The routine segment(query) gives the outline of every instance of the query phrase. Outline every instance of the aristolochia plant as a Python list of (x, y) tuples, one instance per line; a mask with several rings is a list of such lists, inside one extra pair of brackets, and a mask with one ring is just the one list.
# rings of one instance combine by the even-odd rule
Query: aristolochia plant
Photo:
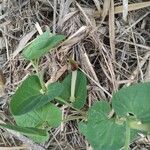
[[(122, 149), (128, 150), (130, 142), (137, 137), (138, 133), (148, 134), (150, 131), (150, 83), (142, 83), (134, 85), (129, 87), (123, 88), (114, 94), (112, 100), (111, 104), (105, 101), (98, 101), (86, 112), (81, 110), (84, 106), (86, 102), (87, 96), (87, 80), (85, 75), (79, 70), (75, 61), (70, 59), (70, 63), (72, 67), (72, 72), (68, 74), (62, 82), (56, 82), (48, 85), (48, 86), (44, 83), (43, 78), (39, 70), (38, 65), (38, 59), (60, 43), (65, 37), (62, 35), (53, 35), (47, 31), (41, 35), (36, 38), (33, 42), (24, 49), (23, 54), (24, 57), (31, 62), (36, 72), (36, 74), (28, 76), (22, 83), (18, 88), (15, 93), (12, 97), (10, 104), (10, 110), (15, 120), (16, 125), (4, 124), (0, 124), (1, 127), (17, 131), (39, 143), (47, 141), (49, 137), (48, 131), (52, 128), (58, 127), (61, 123), (71, 120), (78, 120), (79, 124), (79, 129), (81, 132), (89, 142), (94, 150), (117, 150)], [(59, 107), (55, 105), (56, 101), (62, 105), (64, 104), (68, 106), (77, 111), (76, 115), (69, 118), (65, 118), (65, 120), (62, 120), (62, 113)]]
[[(59, 126), (63, 120), (62, 119), (62, 113), (59, 107), (54, 105), (54, 100), (56, 100), (62, 104), (67, 104), (77, 110), (83, 107), (86, 101), (87, 96), (86, 83), (86, 79), (85, 75), (81, 72), (76, 70), (76, 78), (72, 77), (73, 72), (67, 76), (62, 83), (58, 82), (53, 83), (48, 85), (48, 86), (44, 83), (43, 78), (39, 70), (38, 63), (39, 58), (51, 50), (56, 46), (63, 40), (64, 40), (65, 36), (61, 35), (53, 35), (48, 31), (47, 31), (40, 35), (30, 44), (24, 49), (23, 54), (24, 58), (30, 61), (36, 72), (36, 74), (31, 75), (26, 78), (18, 88), (15, 93), (12, 97), (10, 103), (10, 110), (15, 120), (17, 125), (4, 124), (0, 124), (0, 126), (6, 128), (17, 131), (31, 138), (36, 142), (45, 142), (49, 137), (48, 131), (52, 128)], [(75, 98), (73, 102), (68, 101), (73, 93)], [(76, 84), (72, 85), (72, 83), (73, 82)]]
[[(119, 150), (122, 148), (126, 150), (130, 149), (129, 148), (130, 141), (131, 141), (137, 137), (138, 133), (149, 133), (150, 131), (150, 83), (139, 83), (141, 84), (136, 84), (132, 86), (124, 88), (114, 94), (112, 100), (112, 108), (108, 102), (102, 101), (97, 102), (89, 109), (88, 113), (88, 117), (86, 122), (81, 122), (80, 125), (80, 130), (85, 136), (89, 142), (92, 146), (94, 150)], [(113, 108), (114, 110), (114, 114), (110, 119), (109, 115)]]

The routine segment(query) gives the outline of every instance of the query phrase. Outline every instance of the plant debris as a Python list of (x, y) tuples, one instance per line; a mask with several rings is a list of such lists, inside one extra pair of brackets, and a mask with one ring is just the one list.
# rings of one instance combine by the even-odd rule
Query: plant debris
[[(5, 95), (0, 98), (0, 122), (11, 123), (15, 122), (9, 112), (8, 104), (10, 103), (10, 97), (15, 93), (17, 86), (30, 74), (35, 72), (31, 66), (31, 64), (25, 61), (22, 56), (22, 51), (24, 47), (32, 41), (35, 37), (39, 35), (39, 31), (35, 24), (38, 23), (41, 30), (43, 31), (50, 30), (52, 33), (63, 34), (67, 37), (63, 43), (52, 52), (43, 57), (40, 61), (41, 72), (43, 73), (45, 82), (50, 83), (58, 80), (62, 80), (66, 74), (68, 62), (67, 61), (70, 56), (74, 55), (81, 71), (85, 73), (88, 79), (88, 97), (86, 105), (84, 109), (88, 109), (96, 99), (110, 99), (113, 93), (124, 86), (128, 86), (134, 83), (141, 82), (150, 81), (150, 2), (139, 0), (129, 0), (127, 16), (126, 20), (123, 19), (123, 5), (122, 1), (117, 0), (113, 2), (112, 0), (107, 1), (101, 0), (82, 0), (78, 1), (74, 0), (70, 1), (59, 0), (4, 0), (0, 2), (0, 68), (3, 72), (6, 79), (5, 90)], [(0, 134), (0, 148), (28, 149), (26, 148), (39, 149), (74, 150), (81, 150), (90, 149), (90, 147), (85, 139), (78, 131), (77, 122), (73, 121), (68, 122), (63, 124), (50, 132), (51, 138), (43, 145), (37, 145), (31, 141), (28, 143), (26, 137), (19, 136), (7, 130), (5, 131), (1, 129)], [(130, 145), (133, 150), (138, 150), (143, 148), (147, 150), (150, 149), (150, 141), (149, 137), (141, 137)], [(76, 113), (65, 105), (60, 108), (63, 110), (63, 117), (65, 118)]]

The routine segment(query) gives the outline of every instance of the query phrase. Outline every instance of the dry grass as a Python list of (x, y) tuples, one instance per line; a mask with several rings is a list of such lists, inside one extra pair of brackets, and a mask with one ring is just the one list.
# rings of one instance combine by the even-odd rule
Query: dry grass
[[(133, 83), (139, 82), (150, 81), (150, 8), (150, 2), (143, 2), (140, 0), (129, 0), (128, 11), (123, 10), (122, 1), (116, 0), (115, 2), (112, 0), (105, 1), (99, 0), (82, 0), (78, 1), (72, 0), (68, 1), (61, 0), (9, 0), (0, 1), (0, 57), (3, 55), (2, 69), (7, 80), (6, 87), (6, 95), (0, 99), (0, 120), (4, 122), (14, 122), (8, 110), (9, 101), (16, 88), (28, 74), (34, 72), (29, 63), (24, 60), (21, 55), (21, 52), (25, 45), (33, 39), (38, 33), (34, 24), (38, 22), (42, 30), (50, 29), (54, 33), (63, 33), (68, 37), (59, 48), (55, 49), (52, 53), (47, 55), (41, 59), (40, 66), (45, 78), (45, 82), (49, 83), (61, 79), (67, 71), (67, 60), (70, 56), (75, 55), (77, 61), (80, 65), (80, 69), (87, 75), (88, 81), (88, 96), (86, 108), (90, 107), (95, 100), (100, 99), (106, 99), (110, 100), (112, 93), (123, 86), (127, 86)], [(26, 137), (17, 136), (9, 131), (0, 130), (0, 149), (25, 149), (29, 148), (36, 149), (38, 146), (38, 149), (45, 147), (46, 149), (61, 150), (80, 150), (91, 149), (83, 137), (79, 134), (77, 124), (74, 120), (64, 124), (60, 127), (51, 131), (51, 138), (44, 145), (40, 146), (25, 138)], [(64, 105), (62, 108), (65, 117), (77, 113)], [(139, 149), (137, 145), (132, 148), (135, 149)]]

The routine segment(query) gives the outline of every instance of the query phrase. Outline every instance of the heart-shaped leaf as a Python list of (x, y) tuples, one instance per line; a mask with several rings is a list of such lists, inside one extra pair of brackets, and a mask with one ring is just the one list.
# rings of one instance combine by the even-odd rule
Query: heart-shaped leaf
[(38, 109), (25, 114), (20, 116), (14, 116), (15, 120), (17, 124), (18, 125), (24, 127), (34, 127), (43, 128), (45, 126), (52, 127), (56, 127), (60, 125), (61, 121), (62, 114), (61, 113), (60, 109), (53, 104), (51, 103), (49, 103), (47, 104), (42, 107)]
[[(75, 93), (75, 101), (71, 104), (76, 108), (81, 109), (84, 105), (86, 101), (87, 95), (87, 87), (86, 89), (87, 81), (86, 76), (80, 71), (78, 71), (77, 74), (76, 84)], [(64, 89), (60, 97), (66, 101), (69, 102), (69, 101), (71, 94), (71, 73), (67, 75), (65, 79), (64, 79), (62, 83), (64, 87)]]
[(49, 101), (54, 99), (55, 96), (59, 96), (61, 93), (63, 89), (62, 90), (62, 85), (59, 83), (54, 83), (48, 86), (48, 91), (45, 93), (44, 94), (40, 92), (42, 88), (38, 77), (36, 75), (32, 75), (27, 78), (17, 90), (15, 94), (14, 94), (10, 103), (10, 108), (13, 115), (21, 115), (39, 108), (43, 106), (49, 102)]
[[(108, 114), (110, 113), (111, 109), (108, 103), (102, 101), (100, 102), (96, 102), (89, 110), (87, 124), (84, 123), (80, 124), (80, 129), (82, 134), (83, 133), (93, 148), (95, 150), (118, 150), (124, 146), (125, 142), (125, 132), (126, 130), (124, 122), (118, 124), (115, 118), (108, 119)], [(132, 140), (134, 136), (134, 133), (131, 138)]]
[(24, 127), (12, 125), (6, 124), (0, 124), (0, 127), (5, 128), (19, 132), (25, 135), (30, 137), (36, 141), (37, 142), (46, 142), (44, 141), (48, 140), (48, 134), (46, 130), (36, 128), (30, 127)]
[(29, 60), (39, 59), (42, 56), (48, 52), (54, 47), (58, 45), (61, 41), (65, 39), (65, 36), (63, 35), (53, 35), (48, 31), (45, 32), (41, 35), (40, 35), (30, 44), (24, 49), (23, 54), (24, 57)]
[(125, 88), (123, 88), (117, 92), (117, 93), (113, 95), (112, 101), (112, 105), (114, 109), (118, 116), (122, 117), (126, 117), (128, 114), (132, 114), (133, 115), (139, 120), (143, 123), (149, 123), (150, 121), (150, 83), (141, 83)]

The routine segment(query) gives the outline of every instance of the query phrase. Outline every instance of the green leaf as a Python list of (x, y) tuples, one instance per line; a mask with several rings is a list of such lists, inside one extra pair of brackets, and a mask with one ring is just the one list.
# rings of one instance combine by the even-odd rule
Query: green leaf
[(79, 124), (79, 129), (82, 134), (86, 137), (88, 136), (87, 133), (87, 124), (84, 122), (79, 122), (78, 126)]
[(113, 95), (112, 101), (112, 105), (114, 109), (118, 116), (122, 117), (126, 117), (129, 113), (134, 115), (135, 117), (136, 118), (142, 122), (142, 123), (146, 123), (150, 122), (150, 83), (141, 83), (125, 88), (123, 88), (117, 92), (117, 93)]
[(48, 92), (43, 94), (40, 92), (42, 88), (38, 77), (36, 75), (32, 75), (27, 78), (17, 90), (15, 94), (14, 94), (10, 103), (10, 109), (12, 114), (15, 115), (20, 115), (24, 114), (33, 110), (41, 107), (48, 103), (51, 100), (53, 100), (55, 96), (59, 96), (61, 93), (63, 89), (62, 85), (59, 83), (54, 83), (48, 86)]
[[(118, 150), (124, 146), (125, 142), (125, 130), (126, 130), (124, 122), (120, 123), (121, 124), (117, 123), (116, 118), (108, 119), (108, 115), (111, 110), (109, 104), (103, 101), (100, 102), (97, 102), (89, 109), (88, 118), (87, 124), (82, 124), (78, 127), (80, 127), (81, 133), (83, 133), (93, 148), (95, 150)], [(134, 133), (131, 138), (132, 140), (134, 136)]]
[(43, 94), (40, 93), (41, 88), (42, 88), (38, 77), (35, 75), (31, 75), (33, 76), (30, 76), (24, 81), (23, 82), (19, 88), (17, 90), (13, 96), (10, 103), (10, 107), (12, 114), (17, 115), (25, 113), (27, 111), (29, 111), (33, 109), (34, 105), (38, 104), (37, 103), (36, 99)]
[(24, 49), (23, 54), (24, 57), (29, 60), (39, 59), (40, 57), (44, 55), (48, 52), (53, 48), (58, 45), (61, 41), (65, 39), (65, 36), (63, 35), (53, 35), (48, 31), (45, 32), (41, 35), (40, 35), (29, 45)]
[(42, 107), (38, 109), (25, 114), (20, 116), (14, 116), (15, 122), (16, 120), (17, 125), (24, 127), (34, 127), (43, 128), (45, 126), (52, 127), (56, 127), (60, 125), (61, 121), (62, 113), (61, 115), (61, 110), (53, 104), (51, 103), (49, 103), (47, 104)]
[(62, 91), (63, 93), (64, 88), (62, 83), (56, 82), (54, 83), (52, 83), (48, 85), (48, 90), (46, 94), (47, 94), (49, 99), (51, 99), (51, 100), (60, 95), (61, 95)]
[(78, 71), (77, 76), (76, 84), (75, 97), (75, 102), (73, 102), (73, 106), (76, 108), (81, 109), (84, 105), (86, 103), (87, 95), (87, 86), (86, 88), (87, 84), (87, 80), (85, 74), (80, 71)]
[(48, 140), (48, 134), (46, 130), (36, 128), (30, 127), (22, 127), (13, 125), (5, 124), (0, 124), (0, 127), (5, 128), (19, 132), (27, 136), (32, 137), (33, 140), (34, 138), (36, 142), (46, 142), (44, 141)]
[[(72, 105), (76, 108), (81, 109), (84, 105), (86, 101), (87, 95), (87, 87), (86, 89), (87, 81), (86, 76), (80, 71), (78, 71), (77, 74), (76, 84), (75, 95), (75, 102), (72, 103)], [(65, 79), (64, 79), (62, 83), (64, 87), (64, 89), (60, 97), (66, 101), (69, 102), (69, 101), (71, 94), (71, 73), (67, 75)]]
[(58, 97), (60, 97), (67, 102), (69, 102), (69, 100), (71, 93), (71, 73), (69, 73), (62, 82), (64, 88), (62, 94)]

